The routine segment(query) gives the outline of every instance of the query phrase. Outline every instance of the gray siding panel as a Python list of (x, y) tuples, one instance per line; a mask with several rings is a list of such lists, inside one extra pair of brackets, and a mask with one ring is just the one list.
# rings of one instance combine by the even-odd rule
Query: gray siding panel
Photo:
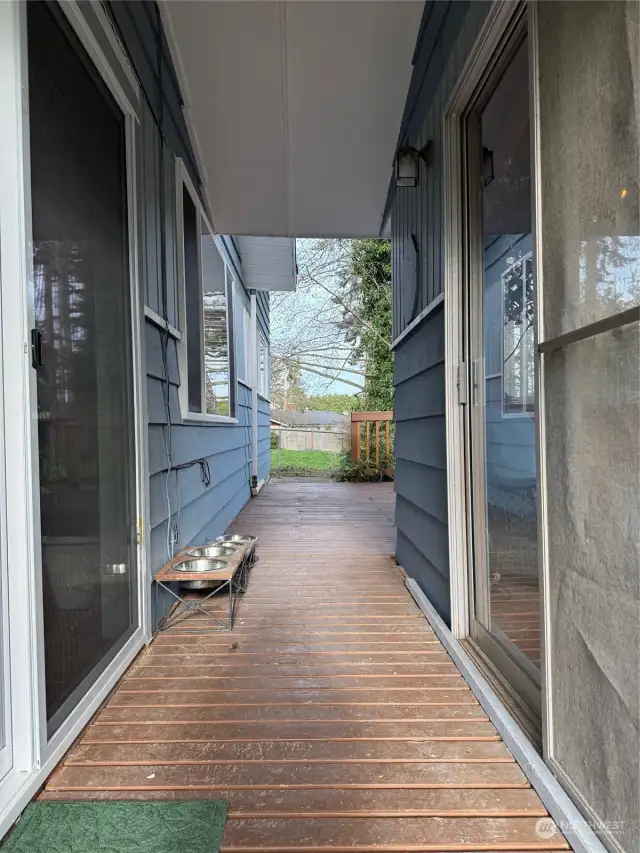
[(438, 308), (425, 322), (400, 344), (396, 351), (395, 386), (395, 415), (396, 493), (397, 559), (410, 576), (416, 579), (444, 618), (449, 620), (449, 574), (448, 553), (444, 346), (444, 312)]
[(396, 458), (396, 494), (405, 499), (444, 524), (447, 523), (447, 490), (446, 470), (416, 463), (409, 462), (403, 459)]
[(427, 555), (430, 562), (439, 572), (445, 581), (448, 581), (449, 573), (448, 538), (448, 530), (446, 524), (425, 512), (413, 503), (398, 495), (396, 506), (396, 524), (422, 555)]
[(410, 576), (416, 580), (438, 612), (446, 622), (450, 623), (450, 603), (449, 580), (442, 575), (435, 567), (413, 544), (409, 538), (405, 536), (403, 532), (399, 530), (397, 536), (397, 547), (396, 554), (398, 562), (408, 571), (407, 566), (411, 566)]

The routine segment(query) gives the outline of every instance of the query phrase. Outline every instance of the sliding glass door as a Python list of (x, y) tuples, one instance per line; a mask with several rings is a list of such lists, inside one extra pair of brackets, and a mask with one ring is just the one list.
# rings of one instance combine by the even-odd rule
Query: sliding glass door
[(37, 378), (40, 499), (47, 718), (51, 736), (137, 627), (134, 419), (124, 117), (57, 5), (31, 1), (27, 6), (35, 323), (32, 333), (32, 356)]
[(528, 43), (523, 22), (501, 48), (463, 120), (466, 183), (468, 287), (467, 292), (468, 341), (471, 395), (468, 418), (469, 473), (472, 516), (470, 536), (473, 552), (472, 635), (482, 651), (531, 708), (539, 709), (540, 659), (540, 601), (538, 567), (536, 432), (535, 273), (533, 259)]

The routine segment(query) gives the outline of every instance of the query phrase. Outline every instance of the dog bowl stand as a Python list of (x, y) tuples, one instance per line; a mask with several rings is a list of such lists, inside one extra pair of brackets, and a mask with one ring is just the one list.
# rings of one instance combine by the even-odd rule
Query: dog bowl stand
[[(185, 549), (159, 571), (154, 578), (155, 583), (166, 591), (177, 600), (174, 610), (160, 621), (158, 631), (164, 631), (180, 622), (190, 613), (200, 612), (209, 618), (216, 626), (208, 629), (199, 627), (183, 633), (202, 633), (232, 631), (237, 607), (238, 596), (246, 591), (249, 573), (254, 561), (254, 547), (245, 545), (239, 548), (237, 553), (225, 559), (228, 564), (225, 569), (206, 572), (189, 572), (178, 570), (175, 565), (182, 560), (189, 549)], [(193, 591), (189, 590), (177, 593), (167, 584), (177, 581), (215, 581), (221, 583), (202, 598), (191, 598), (187, 597)], [(226, 621), (203, 607), (206, 601), (224, 591), (228, 594), (228, 609)]]

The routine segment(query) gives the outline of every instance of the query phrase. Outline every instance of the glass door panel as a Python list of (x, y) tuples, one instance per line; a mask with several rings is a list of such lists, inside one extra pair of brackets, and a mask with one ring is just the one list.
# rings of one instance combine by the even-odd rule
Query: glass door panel
[(27, 3), (35, 315), (34, 352), (37, 381), (40, 493), (47, 717), (49, 734), (53, 733), (137, 627), (134, 453), (130, 303), (128, 265), (125, 132), (123, 116), (58, 8), (51, 4)]
[(527, 43), (522, 33), (508, 60), (498, 64), (498, 71), (480, 94), (466, 120), (469, 185), (470, 284), (469, 309), (472, 404), (470, 411), (470, 448), (472, 479), (474, 574), (474, 637), (528, 704), (537, 705), (540, 659), (540, 614), (537, 545), (536, 412), (534, 272), (532, 254), (529, 100)]

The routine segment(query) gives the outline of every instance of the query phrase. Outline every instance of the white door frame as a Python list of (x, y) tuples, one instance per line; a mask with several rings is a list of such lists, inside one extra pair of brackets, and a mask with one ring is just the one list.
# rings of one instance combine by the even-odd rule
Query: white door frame
[(443, 197), (445, 324), (445, 380), (446, 402), (448, 525), (450, 564), (451, 629), (454, 637), (461, 639), (470, 636), (471, 628), (470, 594), (473, 568), (470, 564), (467, 519), (471, 504), (466, 474), (470, 469), (465, 437), (466, 419), (465, 408), (470, 392), (466, 386), (467, 366), (464, 361), (466, 348), (462, 311), (466, 273), (464, 267), (465, 226), (462, 214), (462, 195), (463, 187), (461, 118), (479, 84), (486, 76), (500, 45), (509, 33), (514, 21), (522, 12), (522, 4), (505, 0), (495, 0), (453, 90), (443, 116)]
[[(138, 274), (138, 237), (136, 189), (136, 130), (139, 106), (127, 97), (75, 0), (67, 0), (59, 4), (125, 117), (130, 290), (131, 299), (137, 522), (138, 628), (49, 741), (46, 734), (46, 719), (40, 527), (36, 381), (31, 362), (28, 332), (34, 326), (30, 179), (26, 7), (18, 0), (0, 4), (0, 282), (2, 286), (2, 336), (5, 402), (11, 399), (11, 415), (5, 422), (6, 479), (11, 483), (11, 500), (7, 502), (7, 551), (10, 591), (8, 598), (11, 627), (12, 713), (14, 750), (13, 768), (0, 783), (0, 837), (4, 835), (151, 635), (151, 583), (149, 563), (148, 446), (146, 411), (146, 364), (144, 344), (144, 301)], [(100, 4), (92, 4), (112, 48), (121, 52)], [(118, 57), (131, 77), (125, 56)]]

